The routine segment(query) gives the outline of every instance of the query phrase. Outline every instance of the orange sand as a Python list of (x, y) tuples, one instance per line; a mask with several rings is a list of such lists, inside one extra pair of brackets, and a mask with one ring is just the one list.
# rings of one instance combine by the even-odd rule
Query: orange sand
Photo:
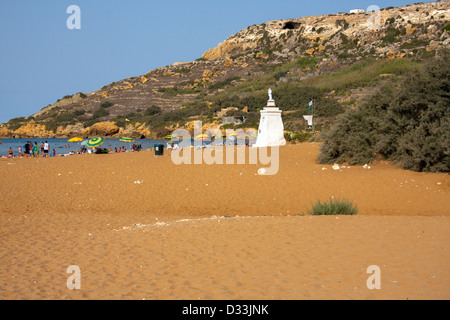
[[(0, 222), (0, 299), (325, 299), (450, 299), (450, 237), (449, 180), (446, 174), (418, 173), (399, 169), (385, 162), (370, 165), (370, 169), (354, 166), (337, 170), (315, 163), (318, 150), (318, 144), (300, 144), (280, 148), (280, 171), (274, 176), (260, 176), (257, 169), (268, 165), (174, 165), (168, 152), (162, 157), (155, 157), (152, 152), (100, 155), (85, 155), (42, 159), (0, 159), (1, 195)], [(304, 216), (314, 201), (327, 199), (332, 196), (350, 199), (359, 206), (358, 216)], [(366, 285), (367, 269), (371, 264), (381, 267), (381, 290), (369, 290)], [(66, 268), (77, 264), (81, 269), (81, 290), (68, 290)]]

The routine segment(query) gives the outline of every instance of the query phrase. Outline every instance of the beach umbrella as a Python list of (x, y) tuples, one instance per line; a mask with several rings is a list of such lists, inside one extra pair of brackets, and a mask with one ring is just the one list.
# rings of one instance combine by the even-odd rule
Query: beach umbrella
[(77, 137), (75, 137), (70, 139), (69, 138), (68, 142), (79, 142), (84, 140), (84, 139)]
[(195, 140), (209, 140), (210, 138), (208, 135), (204, 134), (199, 134), (201, 135), (197, 135), (195, 138)]
[(124, 137), (120, 139), (120, 141), (125, 142), (134, 142), (136, 141), (132, 138), (126, 137)]
[(169, 139), (168, 140), (172, 139), (172, 135), (167, 135), (163, 138), (165, 139)]
[(101, 138), (94, 138), (89, 140), (86, 145), (87, 146), (91, 148), (94, 148), (101, 145), (102, 143), (103, 145), (104, 139), (100, 137)]
[(78, 137), (74, 137), (70, 139), (69, 138), (68, 142), (79, 142), (85, 140), (83, 139)]
[(87, 146), (87, 144), (89, 141), (90, 140), (85, 140), (81, 142), (80, 145)]

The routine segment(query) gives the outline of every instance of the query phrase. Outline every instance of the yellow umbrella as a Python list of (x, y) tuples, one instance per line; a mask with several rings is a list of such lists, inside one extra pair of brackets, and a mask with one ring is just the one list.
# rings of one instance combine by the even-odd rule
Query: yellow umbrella
[(79, 142), (84, 140), (84, 139), (77, 137), (75, 137), (70, 139), (69, 138), (68, 142)]
[(208, 140), (211, 138), (207, 135), (205, 134), (201, 134), (196, 136), (196, 140)]

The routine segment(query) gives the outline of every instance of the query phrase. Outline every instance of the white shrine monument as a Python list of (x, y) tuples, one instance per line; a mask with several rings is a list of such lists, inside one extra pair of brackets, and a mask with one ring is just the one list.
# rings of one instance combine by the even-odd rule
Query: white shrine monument
[(257, 139), (255, 144), (252, 146), (257, 147), (262, 147), (281, 146), (286, 144), (286, 141), (284, 137), (284, 128), (281, 116), (282, 111), (276, 106), (272, 95), (272, 91), (270, 88), (268, 92), (269, 95), (269, 99), (266, 107), (259, 112), (261, 113), (259, 126)]

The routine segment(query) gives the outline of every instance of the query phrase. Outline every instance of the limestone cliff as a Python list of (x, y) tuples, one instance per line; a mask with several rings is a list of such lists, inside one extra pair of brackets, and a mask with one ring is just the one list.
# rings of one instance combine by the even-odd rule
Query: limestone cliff
[(416, 41), (421, 41), (422, 45), (430, 50), (436, 50), (443, 46), (449, 46), (448, 33), (442, 33), (442, 27), (448, 24), (450, 17), (450, 6), (448, 1), (428, 3), (420, 3), (403, 7), (383, 9), (371, 12), (333, 14), (318, 16), (310, 16), (297, 19), (270, 21), (261, 25), (255, 25), (247, 28), (230, 37), (215, 48), (210, 49), (203, 54), (204, 59), (219, 59), (234, 54), (238, 54), (256, 48), (260, 44), (271, 44), (277, 56), (284, 58), (304, 53), (312, 55), (324, 51), (331, 53), (338, 53), (342, 52), (363, 54), (375, 50), (377, 54), (383, 56), (386, 52), (403, 50), (409, 54), (413, 50), (408, 50), (407, 46), (402, 47), (402, 36), (406, 36), (416, 33), (417, 37), (409, 37)]

